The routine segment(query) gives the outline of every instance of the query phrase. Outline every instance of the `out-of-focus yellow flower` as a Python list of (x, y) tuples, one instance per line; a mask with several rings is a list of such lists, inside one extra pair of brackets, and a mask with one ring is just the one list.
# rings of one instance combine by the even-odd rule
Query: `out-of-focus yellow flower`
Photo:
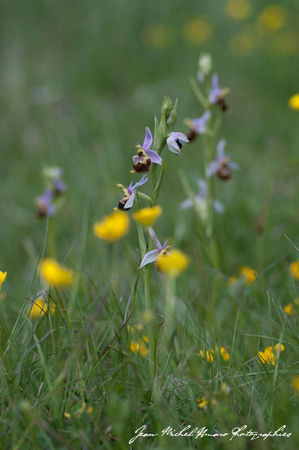
[(200, 350), (199, 353), (198, 353), (201, 358), (206, 360), (207, 362), (212, 363), (214, 359), (213, 352), (214, 354), (214, 350), (207, 350), (204, 354), (203, 350)]
[(4, 282), (7, 276), (7, 272), (4, 272), (0, 271), (0, 290), (2, 286), (2, 285)]
[(275, 32), (282, 28), (285, 25), (287, 16), (285, 8), (279, 5), (269, 5), (259, 14), (258, 18), (258, 22), (265, 31)]
[(279, 343), (275, 345), (274, 348), (275, 351), (278, 352), (280, 346), (280, 352), (284, 351), (285, 349), (284, 345), (283, 344), (279, 344)]
[(295, 280), (299, 280), (299, 261), (295, 261), (291, 263), (289, 267), (291, 275)]
[(183, 29), (183, 34), (186, 41), (194, 45), (200, 45), (208, 40), (212, 37), (213, 33), (213, 28), (209, 21), (203, 18), (199, 17), (186, 23)]
[(221, 347), (220, 350), (221, 355), (225, 362), (226, 361), (230, 359), (230, 356), (226, 349), (223, 347)]
[(48, 302), (43, 296), (39, 296), (28, 309), (29, 317), (32, 319), (36, 319), (43, 316), (49, 312), (52, 314), (56, 313), (55, 312), (55, 304), (52, 302)]
[(168, 252), (162, 252), (157, 256), (156, 261), (156, 265), (158, 270), (167, 274), (172, 278), (176, 277), (181, 273), (185, 271), (189, 263), (189, 258), (183, 253), (179, 250), (173, 249)]
[(294, 302), (298, 307), (299, 305), (299, 297), (295, 299)]
[(254, 46), (252, 37), (247, 33), (243, 32), (235, 34), (232, 38), (229, 45), (232, 52), (233, 53), (238, 56), (246, 56), (252, 52)]
[(138, 222), (148, 227), (151, 227), (159, 217), (162, 213), (162, 208), (159, 206), (152, 206), (154, 207), (144, 208), (139, 210), (133, 214), (133, 218)]
[(130, 350), (134, 353), (139, 353), (142, 357), (146, 357), (148, 354), (148, 349), (146, 345), (146, 344), (149, 341), (147, 336), (145, 335), (141, 338), (143, 339), (139, 339), (138, 342), (134, 341), (131, 341), (130, 346)]
[(208, 403), (207, 399), (205, 397), (201, 397), (197, 399), (197, 404), (198, 408), (201, 408), (202, 409), (207, 407)]
[(226, 3), (226, 9), (227, 13), (232, 19), (237, 20), (243, 20), (249, 17), (251, 10), (251, 5), (248, 1), (244, 0), (228, 0)]
[(86, 409), (87, 414), (92, 414), (94, 410), (93, 406), (90, 405), (87, 409), (87, 411)]
[(150, 46), (157, 48), (164, 48), (168, 47), (172, 43), (174, 35), (172, 29), (167, 26), (160, 24), (153, 24), (146, 27), (142, 32), (141, 38), (144, 43)]
[(74, 282), (74, 275), (73, 271), (67, 268), (62, 266), (54, 259), (50, 258), (45, 258), (41, 263), (39, 268), (41, 276), (47, 283), (56, 287), (62, 287), (70, 285)]
[(227, 285), (230, 286), (231, 286), (237, 283), (237, 278), (234, 276), (230, 276), (227, 281)]
[(274, 355), (272, 346), (269, 346), (265, 348), (264, 352), (258, 352), (258, 357), (260, 362), (264, 364), (271, 365), (271, 363), (274, 367), (275, 363), (275, 357)]
[(291, 384), (294, 390), (298, 393), (299, 393), (299, 376), (297, 375), (293, 377), (292, 376)]
[(290, 303), (284, 307), (284, 312), (288, 315), (294, 315), (294, 310), (293, 305), (294, 304)]
[(120, 239), (128, 232), (129, 226), (129, 217), (125, 212), (121, 211), (114, 211), (109, 215), (104, 217), (101, 222), (96, 222), (93, 227), (94, 234), (98, 237), (108, 242), (112, 242), (116, 241)]
[(240, 268), (240, 274), (244, 277), (246, 284), (250, 285), (253, 284), (256, 279), (257, 275), (257, 272), (253, 269), (248, 266), (244, 266)]
[[(299, 112), (299, 93), (295, 93), (288, 101), (288, 103), (289, 107), (295, 110), (298, 110)], [(299, 268), (297, 268), (297, 272), (299, 275)], [(291, 264), (297, 264), (295, 263), (297, 262), (293, 263)], [(296, 263), (299, 265), (299, 262)]]

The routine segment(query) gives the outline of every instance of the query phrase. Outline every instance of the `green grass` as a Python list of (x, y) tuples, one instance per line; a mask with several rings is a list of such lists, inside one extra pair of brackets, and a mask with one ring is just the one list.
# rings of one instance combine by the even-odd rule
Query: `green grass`
[[(287, 23), (276, 35), (255, 35), (253, 51), (244, 57), (232, 54), (229, 43), (232, 36), (245, 30), (251, 33), (261, 8), (260, 2), (252, 2), (252, 15), (243, 22), (232, 21), (225, 12), (224, 2), (166, 2), (110, 1), (41, 2), (32, 0), (22, 3), (3, 2), (1, 17), (2, 35), (0, 52), (1, 72), (1, 188), (0, 269), (9, 272), (1, 292), (0, 347), (0, 449), (71, 449), (130, 448), (128, 441), (143, 423), (152, 433), (160, 433), (167, 425), (180, 430), (184, 424), (226, 432), (242, 424), (264, 433), (286, 424), (292, 438), (250, 441), (244, 438), (195, 439), (160, 437), (137, 440), (132, 448), (174, 449), (195, 448), (219, 449), (272, 448), (298, 449), (298, 398), (291, 386), (291, 377), (298, 373), (298, 316), (286, 316), (282, 308), (298, 296), (298, 286), (289, 274), (289, 263), (299, 258), (295, 248), (297, 227), (298, 113), (288, 108), (287, 101), (298, 89), (298, 49), (286, 55), (279, 53), (275, 44), (277, 37), (296, 30), (296, 1), (279, 2), (287, 9)], [(173, 334), (167, 348), (161, 346), (165, 319), (165, 279), (152, 267), (151, 295), (153, 319), (150, 325), (145, 321), (144, 275), (137, 269), (140, 255), (136, 225), (132, 221), (129, 235), (112, 246), (96, 239), (92, 232), (93, 223), (112, 210), (121, 195), (116, 183), (128, 184), (134, 176), (129, 173), (136, 143), (142, 143), (145, 125), (154, 128), (154, 115), (159, 116), (164, 95), (179, 99), (178, 114), (175, 130), (186, 131), (183, 118), (199, 116), (202, 112), (190, 88), (189, 77), (194, 76), (200, 51), (210, 51), (222, 86), (229, 86), (229, 111), (224, 115), (220, 137), (227, 139), (227, 151), (240, 166), (231, 183), (216, 182), (216, 196), (225, 206), (225, 213), (216, 217), (214, 228), (220, 262), (217, 268), (205, 259), (203, 249), (209, 245), (202, 237), (195, 211), (182, 212), (178, 205), (187, 197), (181, 178), (182, 172), (195, 192), (197, 178), (203, 174), (204, 139), (199, 138), (177, 158), (165, 149), (163, 154), (167, 168), (159, 200), (164, 211), (155, 228), (161, 240), (167, 239), (191, 258), (188, 270), (177, 279)], [(62, 166), (68, 189), (64, 206), (57, 219), (57, 259), (77, 272), (76, 284), (58, 294), (53, 288), (50, 294), (56, 305), (56, 313), (33, 321), (28, 316), (28, 308), (44, 287), (36, 267), (45, 253), (48, 221), (35, 218), (34, 199), (43, 192), (42, 168), (51, 165)], [(131, 352), (130, 343), (151, 332), (155, 344), (161, 345), (154, 396), (150, 379), (149, 358)], [(214, 36), (198, 47), (184, 39), (184, 25), (199, 15), (212, 23)], [(153, 23), (169, 27), (171, 39), (165, 47), (157, 48), (146, 40), (146, 31)], [(286, 346), (275, 366), (259, 365), (256, 352), (281, 341)], [(243, 264), (257, 269), (258, 279), (250, 287), (242, 283), (227, 287), (227, 277), (237, 274)], [(197, 352), (217, 346), (228, 348), (230, 361), (215, 357), (212, 365), (200, 359)], [(204, 396), (210, 402), (206, 409), (198, 409), (196, 399)], [(261, 211), (265, 212), (263, 232), (259, 234), (256, 227)], [(130, 334), (130, 326), (143, 323), (144, 329)], [(224, 381), (230, 387), (227, 394), (220, 389)]]

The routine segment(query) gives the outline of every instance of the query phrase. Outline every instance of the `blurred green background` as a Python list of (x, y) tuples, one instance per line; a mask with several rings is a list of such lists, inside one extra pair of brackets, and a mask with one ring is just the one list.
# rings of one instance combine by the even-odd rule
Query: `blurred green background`
[[(41, 252), (46, 224), (35, 218), (34, 199), (43, 192), (42, 167), (55, 164), (63, 168), (68, 188), (68, 200), (58, 226), (59, 244), (59, 259), (64, 260), (69, 252), (76, 254), (82, 223), (82, 214), (87, 211), (90, 229), (94, 220), (100, 218), (117, 204), (120, 194), (114, 183), (128, 184), (130, 180), (131, 157), (135, 152), (135, 144), (143, 140), (145, 125), (153, 129), (153, 115), (158, 115), (164, 94), (180, 99), (176, 131), (186, 131), (183, 118), (199, 116), (202, 112), (190, 90), (189, 77), (195, 76), (200, 52), (211, 52), (214, 59), (214, 70), (220, 74), (220, 85), (230, 87), (229, 110), (225, 115), (220, 137), (227, 139), (227, 151), (240, 166), (231, 183), (218, 184), (218, 197), (226, 206), (226, 213), (218, 218), (219, 237), (226, 275), (234, 273), (240, 265), (247, 264), (262, 270), (294, 250), (283, 234), (294, 240), (298, 220), (298, 184), (298, 112), (289, 109), (288, 98), (299, 90), (298, 81), (299, 66), (298, 5), (297, 0), (286, 0), (279, 2), (198, 1), (190, 0), (149, 1), (93, 0), (65, 2), (29, 0), (25, 2), (3, 1), (1, 9), (1, 102), (1, 158), (0, 173), (1, 187), (0, 268), (9, 272), (5, 289), (15, 300), (11, 305), (16, 311), (32, 279), (32, 271)], [(178, 174), (178, 169), (185, 169), (195, 190), (197, 177), (201, 176), (202, 142), (197, 139), (178, 159), (168, 152), (165, 156), (169, 169), (160, 202), (164, 209), (164, 219), (159, 224), (162, 237), (172, 236), (181, 214), (178, 207), (185, 196)], [(101, 245), (95, 246), (95, 239), (90, 231), (85, 258), (95, 275), (102, 270)], [(263, 208), (265, 212), (264, 234), (258, 236), (256, 224)], [(182, 230), (177, 228), (177, 241), (189, 242), (191, 238), (184, 226)]]

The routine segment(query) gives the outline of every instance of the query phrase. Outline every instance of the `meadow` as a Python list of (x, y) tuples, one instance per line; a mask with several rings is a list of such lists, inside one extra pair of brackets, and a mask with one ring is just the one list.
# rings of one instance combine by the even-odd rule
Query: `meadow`
[[(202, 2), (174, 0), (162, 2), (76, 0), (71, 2), (4, 1), (1, 10), (1, 107), (0, 350), (0, 449), (196, 449), (299, 449), (298, 415), (299, 395), (298, 344), (299, 280), (298, 233), (298, 177), (299, 63), (298, 6), (295, 0), (268, 2), (236, 0)], [(133, 439), (142, 425), (150, 436)], [(281, 429), (290, 436), (260, 436)], [(250, 429), (261, 435), (239, 436)], [(189, 426), (185, 436), (172, 436)], [(130, 183), (146, 182), (134, 190)], [(149, 265), (143, 257), (152, 251)]]

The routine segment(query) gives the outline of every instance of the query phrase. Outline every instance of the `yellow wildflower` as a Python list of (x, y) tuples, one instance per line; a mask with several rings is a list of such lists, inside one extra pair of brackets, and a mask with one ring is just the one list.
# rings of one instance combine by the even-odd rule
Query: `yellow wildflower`
[(221, 347), (220, 350), (221, 355), (224, 360), (226, 361), (230, 359), (230, 356), (226, 349), (223, 347)]
[(293, 95), (288, 101), (288, 103), (289, 107), (295, 110), (299, 110), (299, 93), (297, 93)]
[(186, 40), (190, 43), (194, 45), (200, 45), (210, 39), (213, 34), (213, 29), (211, 24), (203, 18), (199, 17), (192, 20), (187, 23), (186, 24), (183, 29), (183, 34)]
[(274, 348), (274, 349), (277, 353), (280, 346), (280, 352), (281, 352), (285, 350), (285, 348), (283, 344), (279, 344), (279, 343), (275, 345)]
[(2, 286), (2, 285), (4, 282), (7, 276), (7, 272), (4, 272), (0, 271), (0, 290)]
[(121, 211), (114, 211), (109, 215), (104, 217), (101, 222), (96, 222), (93, 227), (94, 234), (98, 237), (108, 242), (112, 242), (116, 241), (120, 239), (128, 232), (129, 226), (129, 217), (125, 212)]
[(244, 0), (228, 0), (226, 4), (226, 9), (227, 13), (232, 19), (237, 20), (243, 20), (249, 17), (251, 10), (251, 5), (248, 1)]
[(299, 305), (299, 297), (295, 299), (294, 302), (298, 307)]
[(299, 261), (295, 261), (291, 263), (289, 267), (291, 275), (295, 280), (299, 280)]
[(237, 278), (234, 276), (230, 276), (227, 281), (227, 285), (230, 286), (231, 286), (237, 283)]
[(246, 56), (252, 52), (253, 48), (253, 40), (251, 36), (247, 33), (243, 32), (235, 34), (232, 38), (231, 37), (230, 46), (231, 52), (238, 56)]
[(172, 278), (177, 277), (180, 273), (185, 271), (189, 263), (189, 258), (183, 253), (179, 250), (174, 249), (167, 252), (162, 252), (157, 256), (156, 261), (156, 265), (158, 270), (167, 274)]
[(61, 287), (71, 285), (74, 281), (74, 275), (73, 271), (67, 268), (62, 266), (54, 259), (46, 258), (41, 263), (39, 268), (41, 276), (47, 283), (56, 287)]
[(198, 408), (206, 408), (208, 404), (208, 402), (206, 398), (204, 397), (199, 398), (197, 400), (197, 404)]
[(258, 356), (259, 360), (261, 363), (270, 365), (271, 363), (274, 367), (275, 363), (275, 357), (274, 355), (272, 346), (267, 346), (269, 347), (266, 347), (264, 352), (258, 352)]
[(92, 414), (94, 409), (93, 406), (90, 405), (87, 409), (87, 411), (86, 409), (87, 414)]
[(207, 362), (212, 363), (214, 359), (213, 352), (214, 354), (214, 350), (207, 350), (205, 354), (202, 349), (201, 351), (200, 349), (199, 354), (199, 356), (207, 361)]
[(249, 285), (251, 285), (255, 280), (257, 276), (257, 272), (253, 269), (248, 266), (244, 266), (240, 268), (240, 273), (245, 279), (245, 283)]
[(293, 377), (291, 381), (291, 384), (294, 390), (298, 393), (299, 391), (299, 376), (297, 375)]
[(152, 226), (162, 213), (162, 208), (159, 206), (152, 206), (154, 207), (144, 208), (139, 210), (133, 214), (133, 218), (138, 222), (145, 226), (150, 227)]
[(32, 319), (36, 319), (43, 316), (48, 312), (49, 312), (54, 315), (55, 311), (55, 304), (52, 302), (48, 302), (43, 296), (39, 296), (28, 309), (29, 317)]
[(138, 353), (142, 356), (144, 357), (147, 356), (148, 352), (148, 348), (147, 348), (146, 344), (148, 341), (148, 340), (147, 336), (143, 336), (143, 340), (141, 339), (138, 340), (138, 342), (134, 341), (131, 342), (130, 346), (130, 350), (134, 353)]
[(294, 310), (293, 305), (294, 304), (290, 303), (284, 307), (284, 312), (288, 315), (294, 315)]
[(265, 8), (260, 14), (258, 18), (258, 21), (261, 26), (266, 30), (271, 32), (275, 32), (277, 31), (285, 25), (286, 21), (286, 12), (284, 8), (278, 5), (270, 5)]

